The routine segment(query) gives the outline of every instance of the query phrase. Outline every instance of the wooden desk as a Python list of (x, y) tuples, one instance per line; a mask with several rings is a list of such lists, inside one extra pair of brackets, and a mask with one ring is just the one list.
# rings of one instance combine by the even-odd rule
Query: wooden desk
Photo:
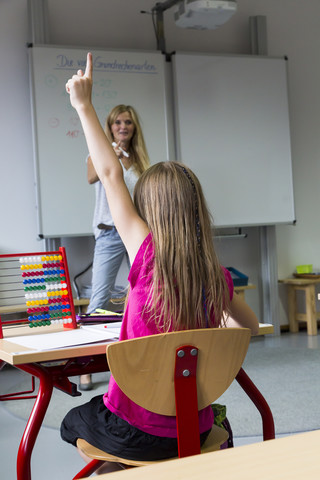
[(215, 478), (222, 480), (299, 480), (305, 478), (312, 480), (318, 480), (320, 476), (320, 464), (318, 458), (320, 446), (320, 430), (310, 432), (240, 447), (174, 460), (143, 467), (134, 468), (123, 471), (99, 475), (101, 480), (143, 480), (147, 479), (160, 480), (167, 478), (171, 480), (211, 480)]
[[(39, 379), (39, 390), (31, 413), (21, 440), (17, 456), (17, 480), (31, 480), (31, 459), (32, 451), (52, 396), (53, 386), (72, 396), (82, 395), (77, 389), (77, 385), (69, 381), (69, 377), (90, 373), (109, 371), (106, 356), (106, 346), (108, 342), (90, 344), (45, 351), (34, 351), (14, 343), (14, 339), (9, 337), (6, 330), (4, 339), (0, 339), (0, 367), (4, 361), (29, 374)], [(30, 334), (30, 329), (26, 327), (14, 328), (15, 335)], [(38, 334), (33, 329), (31, 334)]]
[[(279, 280), (279, 283), (287, 284), (288, 292), (288, 306), (289, 328), (290, 332), (295, 333), (299, 331), (299, 321), (303, 321), (307, 323), (307, 331), (308, 335), (317, 335), (317, 320), (320, 319), (320, 312), (316, 312), (316, 302), (315, 289), (316, 285), (320, 284), (320, 279), (290, 278)], [(303, 291), (305, 296), (305, 313), (299, 313), (297, 310), (297, 304), (296, 293), (299, 291)]]
[[(87, 344), (69, 347), (65, 347), (61, 349), (38, 351), (31, 350), (28, 348), (14, 343), (14, 336), (12, 339), (6, 336), (4, 339), (0, 339), (0, 359), (14, 366), (18, 367), (23, 364), (28, 363), (37, 363), (54, 361), (73, 358), (79, 358), (94, 355), (106, 354), (106, 346), (108, 342)], [(19, 331), (16, 335), (30, 334), (30, 327), (19, 327)], [(62, 327), (50, 327), (50, 332), (61, 331)], [(39, 329), (37, 333), (41, 334), (45, 333), (43, 330)], [(34, 330), (32, 332), (33, 335)]]
[(259, 323), (259, 331), (257, 335), (256, 336), (271, 334), (275, 333), (274, 332), (274, 326), (271, 324), (267, 324)]
[(256, 287), (256, 286), (252, 284), (249, 284), (245, 286), (238, 286), (234, 287), (235, 293), (236, 291), (238, 295), (240, 295), (244, 300), (245, 296), (245, 291), (249, 289), (255, 289)]
[[(11, 340), (7, 335), (5, 330), (5, 338), (0, 340), (0, 359), (15, 367), (27, 363), (33, 363), (46, 362), (66, 359), (83, 357), (93, 355), (105, 355), (107, 342), (101, 343), (89, 344), (44, 351), (31, 351), (26, 347), (21, 346), (14, 343), (14, 336)], [(260, 323), (258, 336), (274, 333), (274, 326), (271, 324), (264, 324)], [(16, 335), (30, 334), (30, 330), (29, 327), (19, 327), (19, 329), (15, 329)], [(51, 331), (61, 331), (63, 328), (59, 327), (50, 327)], [(43, 333), (43, 330), (38, 331), (39, 334)]]
[[(69, 377), (83, 374), (109, 371), (106, 356), (106, 346), (108, 342), (90, 344), (45, 351), (34, 351), (14, 343), (14, 337), (8, 336), (8, 329), (5, 329), (5, 339), (0, 339), (0, 369), (2, 361), (6, 362), (39, 379), (39, 390), (22, 438), (20, 444), (17, 456), (17, 480), (31, 480), (31, 458), (33, 449), (46, 412), (52, 396), (53, 386), (72, 396), (80, 395), (75, 384), (69, 381)], [(272, 414), (268, 405), (264, 398), (242, 368), (237, 375), (236, 380), (249, 397), (261, 414), (263, 435), (264, 440), (274, 439), (274, 424)], [(14, 335), (30, 334), (30, 329), (26, 327), (14, 327)], [(32, 330), (32, 334), (43, 333), (38, 330)], [(262, 329), (271, 327), (262, 325)], [(61, 330), (61, 326), (56, 328)]]

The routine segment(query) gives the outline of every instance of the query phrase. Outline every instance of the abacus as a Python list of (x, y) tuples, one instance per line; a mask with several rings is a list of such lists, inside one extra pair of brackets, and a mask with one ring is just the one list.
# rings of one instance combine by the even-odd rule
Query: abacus
[(0, 306), (6, 308), (7, 312), (18, 304), (25, 302), (25, 308), (21, 308), (27, 313), (26, 318), (2, 321), (0, 315), (0, 338), (4, 338), (2, 326), (24, 325), (28, 324), (30, 328), (47, 327), (51, 325), (62, 324), (64, 328), (76, 328), (77, 326), (65, 249), (61, 246), (58, 251), (16, 254), (0, 255)]

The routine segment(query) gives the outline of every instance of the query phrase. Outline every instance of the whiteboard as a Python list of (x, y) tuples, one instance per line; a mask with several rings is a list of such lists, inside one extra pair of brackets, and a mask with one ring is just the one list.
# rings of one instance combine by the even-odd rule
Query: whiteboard
[[(92, 222), (94, 207), (94, 187), (88, 184), (85, 159), (88, 153), (84, 136), (77, 113), (70, 105), (69, 98), (65, 90), (66, 81), (80, 68), (84, 69), (88, 49), (46, 45), (42, 46), (29, 47), (29, 56), (34, 147), (38, 227), (39, 238), (44, 238), (92, 234)], [(102, 125), (111, 108), (121, 103), (132, 105), (138, 112), (152, 164), (168, 159), (167, 104), (165, 83), (164, 56), (159, 52), (136, 52), (91, 50), (93, 55), (93, 102)]]
[(290, 136), (286, 60), (282, 58), (275, 58), (248, 56), (230, 56), (182, 53), (178, 52), (173, 58), (174, 90), (178, 158), (192, 168), (200, 180), (216, 225), (221, 227), (264, 225), (295, 222)]

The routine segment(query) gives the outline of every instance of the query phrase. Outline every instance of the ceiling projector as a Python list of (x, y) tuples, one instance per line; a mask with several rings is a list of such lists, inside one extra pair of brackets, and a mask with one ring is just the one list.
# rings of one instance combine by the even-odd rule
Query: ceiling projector
[(179, 4), (177, 10), (174, 15), (175, 22), (177, 26), (184, 28), (197, 29), (201, 30), (210, 29), (214, 29), (218, 27), (222, 24), (228, 21), (237, 9), (237, 5), (236, 0), (182, 0)]

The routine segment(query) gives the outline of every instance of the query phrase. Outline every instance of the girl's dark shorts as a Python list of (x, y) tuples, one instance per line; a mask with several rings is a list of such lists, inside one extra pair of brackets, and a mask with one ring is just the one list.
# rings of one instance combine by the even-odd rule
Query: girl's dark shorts
[[(92, 398), (88, 403), (70, 410), (63, 420), (60, 431), (62, 439), (75, 446), (78, 438), (84, 439), (91, 444), (100, 449), (114, 455), (133, 460), (143, 460), (147, 461), (158, 460), (178, 456), (177, 438), (159, 437), (143, 432), (109, 411), (103, 403), (103, 395)], [(200, 435), (201, 446), (211, 431), (207, 431)]]

